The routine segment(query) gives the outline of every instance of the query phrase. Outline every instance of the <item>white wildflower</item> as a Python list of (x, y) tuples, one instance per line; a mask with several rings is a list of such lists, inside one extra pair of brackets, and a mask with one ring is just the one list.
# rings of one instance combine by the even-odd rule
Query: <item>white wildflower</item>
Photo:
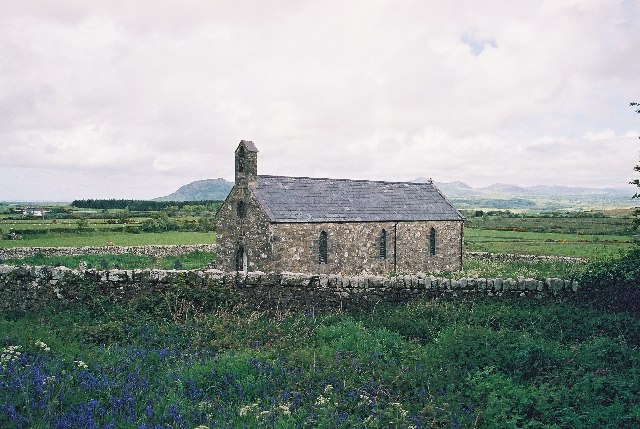
[(242, 406), (239, 410), (239, 414), (240, 416), (244, 416), (255, 411), (260, 403), (255, 403), (251, 404)]
[(87, 369), (88, 367), (88, 366), (84, 361), (80, 360), (74, 360), (74, 362), (78, 368), (83, 369)]
[(256, 420), (258, 420), (262, 418), (266, 418), (270, 416), (271, 415), (271, 411), (267, 410), (263, 411), (262, 411), (256, 416)]
[(46, 352), (50, 351), (50, 347), (42, 341), (39, 340), (35, 342), (35, 345), (40, 348), (44, 351)]
[(0, 365), (4, 366), (7, 364), (18, 360), (22, 353), (22, 352), (18, 351), (22, 348), (19, 344), (14, 346), (8, 346), (0, 351)]
[(324, 392), (326, 394), (330, 394), (333, 390), (333, 386), (330, 384), (325, 387)]
[(321, 395), (316, 399), (316, 400), (315, 404), (319, 406), (325, 405), (328, 402), (326, 398)]
[(290, 407), (291, 404), (289, 403), (283, 403), (279, 405), (278, 408), (284, 415), (289, 415), (291, 414)]

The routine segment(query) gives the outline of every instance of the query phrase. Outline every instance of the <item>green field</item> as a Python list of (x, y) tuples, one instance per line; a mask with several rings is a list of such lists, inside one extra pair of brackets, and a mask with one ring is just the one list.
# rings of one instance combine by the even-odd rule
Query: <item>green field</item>
[(516, 278), (520, 277), (541, 279), (552, 278), (572, 279), (580, 273), (583, 268), (584, 264), (572, 264), (560, 261), (499, 261), (493, 260), (489, 261), (476, 258), (472, 256), (466, 256), (463, 261), (463, 272), (447, 273), (447, 276), (455, 278), (468, 277), (491, 278)]
[(0, 315), (0, 425), (4, 428), (92, 427), (253, 428), (590, 428), (632, 429), (640, 426), (640, 319), (630, 314), (595, 310), (577, 304), (489, 299), (450, 302), (437, 300), (392, 307), (379, 306), (373, 311), (273, 315), (221, 308), (199, 309), (182, 300), (180, 306), (162, 297), (150, 297), (130, 307), (94, 303), (74, 308), (49, 308), (36, 315)]
[(194, 251), (189, 253), (176, 256), (167, 256), (160, 258), (156, 258), (144, 255), (114, 254), (63, 256), (45, 256), (41, 253), (20, 259), (8, 259), (1, 262), (5, 264), (19, 266), (25, 265), (30, 266), (63, 266), (76, 269), (83, 263), (86, 268), (105, 269), (115, 268), (123, 269), (205, 269), (215, 261), (215, 252)]
[(211, 244), (215, 243), (215, 232), (207, 232), (169, 231), (160, 233), (141, 233), (137, 234), (127, 233), (101, 233), (97, 232), (61, 234), (29, 235), (24, 236), (22, 240), (0, 240), (0, 247), (67, 247), (116, 245), (121, 246), (166, 245)]
[(608, 235), (630, 235), (634, 233), (632, 226), (632, 218), (631, 214), (621, 215), (612, 215), (608, 216), (600, 212), (579, 214), (575, 213), (537, 214), (520, 215), (514, 214), (509, 215), (475, 216), (470, 212), (465, 223), (467, 227), (471, 228), (497, 230), (507, 230), (525, 232), (542, 232), (576, 234), (597, 235), (601, 234)]
[(634, 238), (629, 235), (607, 235), (571, 234), (532, 232), (506, 231), (472, 228), (465, 228), (465, 248), (469, 251), (484, 251), (488, 252), (579, 257), (592, 259), (601, 257), (616, 256), (633, 246)]

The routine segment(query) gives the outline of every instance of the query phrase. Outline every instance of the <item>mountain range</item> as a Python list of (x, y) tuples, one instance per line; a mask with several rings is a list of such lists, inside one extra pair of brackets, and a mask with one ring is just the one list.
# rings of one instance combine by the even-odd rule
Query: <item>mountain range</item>
[[(556, 185), (538, 185), (525, 187), (507, 184), (497, 183), (484, 187), (474, 188), (461, 181), (456, 181), (452, 182), (433, 182), (447, 197), (482, 197), (505, 198), (536, 196), (558, 197), (561, 196), (588, 196), (599, 195), (618, 196), (624, 198), (630, 198), (632, 192), (623, 188), (597, 188), (575, 187)], [(411, 181), (419, 183), (428, 181), (425, 177), (420, 177)]]
[[(563, 210), (616, 207), (631, 207), (637, 204), (637, 200), (632, 200), (631, 196), (633, 192), (622, 188), (594, 188), (553, 185), (520, 186), (497, 183), (484, 187), (474, 188), (461, 181), (451, 182), (433, 182), (455, 206), (462, 209), (473, 208), (517, 209), (532, 210)], [(234, 184), (222, 178), (194, 181), (181, 187), (173, 193), (163, 197), (156, 198), (157, 201), (188, 201), (211, 200), (224, 200)], [(417, 183), (429, 181), (423, 177), (419, 177), (411, 181)]]

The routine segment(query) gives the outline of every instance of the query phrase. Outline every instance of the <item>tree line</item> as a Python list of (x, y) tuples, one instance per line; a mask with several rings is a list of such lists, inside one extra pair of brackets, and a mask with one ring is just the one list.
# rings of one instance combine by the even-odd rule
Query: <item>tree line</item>
[(157, 211), (172, 207), (177, 208), (183, 208), (186, 206), (205, 206), (215, 210), (223, 202), (214, 200), (192, 201), (162, 201), (142, 200), (120, 199), (83, 199), (81, 200), (75, 200), (70, 204), (74, 207), (79, 208), (104, 209), (127, 209), (131, 211)]

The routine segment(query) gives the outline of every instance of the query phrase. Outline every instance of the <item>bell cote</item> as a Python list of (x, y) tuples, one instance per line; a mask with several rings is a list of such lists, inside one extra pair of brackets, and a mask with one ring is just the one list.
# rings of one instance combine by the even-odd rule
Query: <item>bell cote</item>
[(257, 176), (257, 156), (258, 150), (252, 141), (241, 140), (235, 152), (235, 185), (245, 187), (252, 183), (255, 183)]

